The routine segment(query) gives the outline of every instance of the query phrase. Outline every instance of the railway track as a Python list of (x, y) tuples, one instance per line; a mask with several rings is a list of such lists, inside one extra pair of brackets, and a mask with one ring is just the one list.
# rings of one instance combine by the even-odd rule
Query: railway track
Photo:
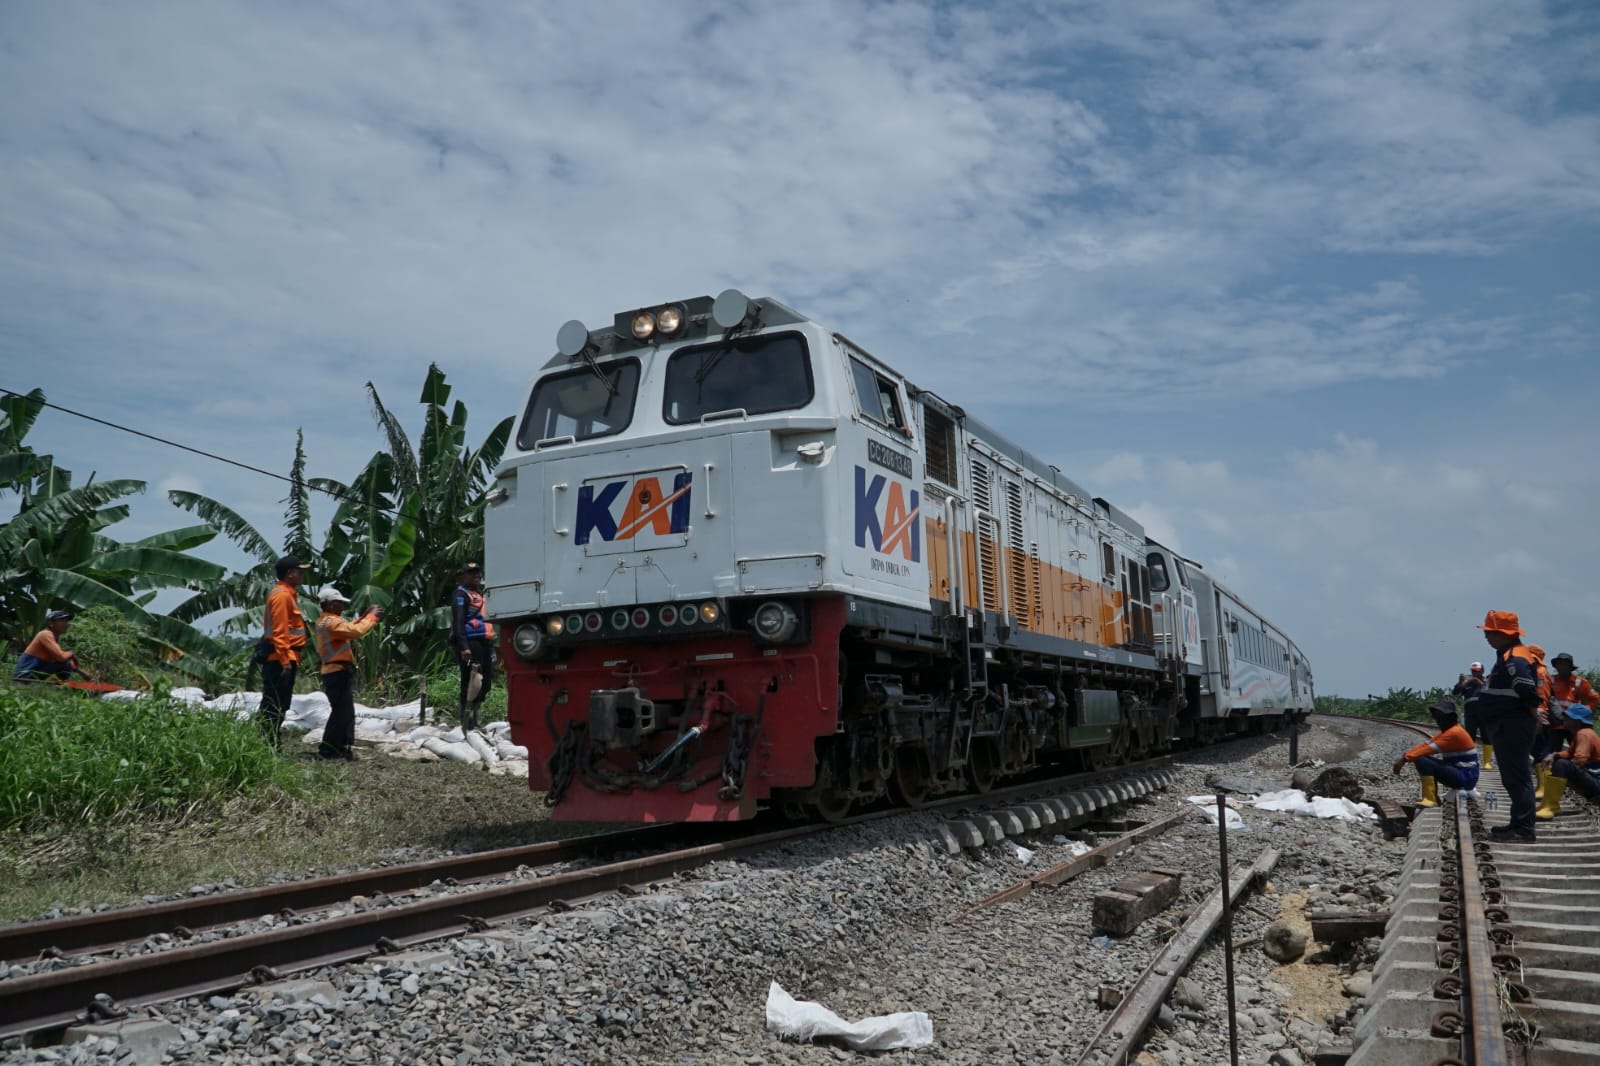
[[(8, 957), (24, 945), (64, 956), (67, 942), (103, 950), (162, 932), (195, 931), (211, 922), (238, 922), (299, 907), (286, 926), (0, 980), (0, 1037), (52, 1041), (73, 1024), (123, 1017), (132, 1009), (166, 1001), (227, 992), (317, 967), (347, 963), (433, 940), (487, 930), (495, 924), (563, 908), (598, 895), (637, 888), (714, 861), (741, 857), (845, 826), (857, 825), (905, 813), (888, 809), (836, 823), (790, 827), (532, 878), (517, 875), (501, 882), (360, 911), (314, 919), (302, 909), (334, 906), (356, 895), (487, 877), (606, 850), (634, 850), (666, 839), (662, 832), (683, 827), (647, 827), (528, 848), (515, 848), (359, 874), (0, 929)], [(1071, 809), (1087, 814), (1159, 788), (1170, 778), (1170, 756), (1110, 771), (1076, 775), (928, 803), (923, 810), (1016, 804), (1037, 796), (1072, 795)]]
[[(1589, 813), (1571, 810), (1539, 825), (1537, 844), (1503, 844), (1490, 841), (1486, 821), (1504, 813), (1507, 800), (1498, 771), (1484, 771), (1475, 796), (1452, 794), (1438, 807), (1422, 811), (1412, 826), (1411, 845), (1385, 935), (1366, 1014), (1356, 1033), (1349, 1066), (1450, 1066), (1575, 1066), (1600, 1062), (1600, 892), (1600, 839)], [(1375, 718), (1429, 736), (1433, 731), (1409, 722)]]

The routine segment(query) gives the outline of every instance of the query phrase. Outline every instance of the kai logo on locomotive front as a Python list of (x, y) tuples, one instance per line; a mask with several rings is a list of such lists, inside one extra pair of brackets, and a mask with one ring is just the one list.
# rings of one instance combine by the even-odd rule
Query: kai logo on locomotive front
[(586, 545), (594, 538), (609, 543), (619, 541), (646, 542), (657, 538), (686, 534), (689, 528), (692, 473), (680, 468), (620, 478), (601, 477), (585, 482), (579, 489), (575, 519), (575, 544)]

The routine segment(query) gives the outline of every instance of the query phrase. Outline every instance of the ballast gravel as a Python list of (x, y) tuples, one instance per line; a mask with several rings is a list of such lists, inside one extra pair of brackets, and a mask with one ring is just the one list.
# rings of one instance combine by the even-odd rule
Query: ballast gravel
[[(813, 837), (749, 859), (712, 864), (632, 897), (609, 897), (585, 907), (418, 949), (408, 955), (297, 975), (326, 989), (293, 1001), (263, 1000), (251, 992), (164, 1005), (146, 1012), (176, 1027), (178, 1038), (159, 1061), (185, 1063), (649, 1064), (653, 1066), (833, 1062), (859, 1057), (838, 1047), (786, 1043), (765, 1031), (763, 1006), (771, 980), (850, 1019), (912, 1009), (932, 1015), (935, 1046), (873, 1056), (893, 1063), (1075, 1063), (1107, 1015), (1096, 1004), (1098, 987), (1127, 988), (1217, 880), (1217, 829), (1196, 812), (1189, 820), (1107, 865), (1064, 885), (963, 915), (976, 901), (1071, 855), (1050, 830), (1027, 842), (1036, 855), (1026, 865), (1004, 844), (951, 856), (936, 848), (935, 814), (914, 814)], [(1254, 809), (1239, 797), (1246, 828), (1228, 836), (1232, 866), (1242, 868), (1268, 846), (1283, 852), (1267, 886), (1241, 899), (1233, 917), (1241, 1061), (1286, 1066), (1309, 1063), (1312, 1049), (1353, 1029), (1361, 1001), (1339, 994), (1343, 982), (1359, 991), (1375, 942), (1333, 952), (1314, 943), (1298, 967), (1333, 990), (1331, 1001), (1308, 994), (1304, 972), (1292, 981), (1258, 947), (1269, 921), (1326, 905), (1386, 907), (1405, 851), (1405, 840), (1385, 841), (1375, 822), (1324, 820)], [(1222, 953), (1214, 935), (1133, 1061), (1144, 1064), (1212, 1066), (1229, 1058)], [(1415, 774), (1392, 780), (1387, 764), (1414, 739), (1380, 723), (1318, 720), (1299, 740), (1300, 757), (1341, 763), (1358, 774), (1370, 797), (1415, 801)], [(1130, 805), (1124, 816), (1145, 822), (1184, 808), (1217, 775), (1252, 776), (1288, 785), (1287, 739), (1242, 742), (1179, 757), (1179, 781), (1171, 790)], [(1123, 939), (1099, 936), (1089, 924), (1093, 893), (1152, 866), (1184, 870), (1180, 900)], [(6, 1063), (132, 1063), (132, 1050), (101, 1040), (51, 1048), (9, 1050)]]

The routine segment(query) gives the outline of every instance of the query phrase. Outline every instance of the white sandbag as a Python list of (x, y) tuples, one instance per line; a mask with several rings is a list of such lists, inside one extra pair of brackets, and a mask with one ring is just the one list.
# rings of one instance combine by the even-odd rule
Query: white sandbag
[(519, 760), (526, 761), (529, 757), (528, 749), (524, 746), (514, 744), (503, 738), (496, 738), (494, 742), (496, 753), (501, 760)]
[(396, 722), (407, 719), (416, 719), (420, 717), (420, 700), (388, 707), (370, 707), (357, 703), (355, 709), (357, 716), (385, 719), (391, 722)]
[(491, 768), (490, 772), (496, 775), (523, 778), (527, 778), (529, 763), (525, 760), (510, 759), (501, 761)]
[(451, 743), (437, 737), (429, 737), (420, 742), (422, 747), (445, 759), (452, 761), (474, 764), (482, 762), (478, 752), (469, 745), (461, 742)]
[(431, 737), (436, 738), (440, 737), (444, 731), (435, 726), (419, 725), (403, 735), (406, 739), (415, 743), (420, 743), (423, 739)]
[(491, 768), (500, 761), (492, 747), (482, 735), (475, 731), (468, 731), (465, 736), (465, 742), (471, 746), (478, 754), (483, 762)]
[(180, 687), (169, 690), (171, 698), (190, 705), (201, 704), (205, 702), (206, 698), (204, 691), (198, 688), (190, 687)]
[(766, 1029), (786, 1039), (809, 1041), (819, 1037), (839, 1038), (854, 1050), (869, 1051), (924, 1047), (933, 1044), (933, 1032), (930, 1017), (924, 1012), (905, 1012), (846, 1022), (836, 1014), (815, 1002), (794, 1000), (776, 981), (770, 983), (766, 1007)]
[(292, 696), (290, 707), (284, 721), (284, 728), (303, 730), (317, 729), (325, 726), (331, 713), (331, 706), (325, 694), (320, 692)]
[(130, 702), (146, 698), (149, 693), (142, 691), (122, 689), (101, 694), (101, 699), (114, 702)]

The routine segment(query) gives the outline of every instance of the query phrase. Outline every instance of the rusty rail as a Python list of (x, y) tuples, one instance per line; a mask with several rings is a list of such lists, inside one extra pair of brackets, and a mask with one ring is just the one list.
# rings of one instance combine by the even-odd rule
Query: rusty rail
[(979, 909), (1025, 896), (1040, 886), (1056, 887), (1090, 870), (1101, 867), (1142, 841), (1166, 831), (1192, 815), (1191, 810), (1185, 810), (1139, 827), (1101, 844), (1087, 852), (1055, 865), (981, 900), (959, 913), (951, 922), (962, 921)]
[[(1077, 1061), (1077, 1066), (1083, 1066), (1097, 1059), (1106, 1063), (1120, 1064), (1127, 1060), (1177, 981), (1190, 965), (1204, 942), (1221, 920), (1223, 911), (1221, 884), (1207, 896), (1205, 901), (1149, 965), (1134, 986), (1115, 1008)], [(1228, 896), (1234, 900), (1275, 866), (1279, 858), (1278, 849), (1267, 849), (1260, 854), (1250, 868), (1230, 878)], [(1231, 945), (1224, 945), (1224, 950), (1231, 950)]]
[(1490, 925), (1485, 905), (1484, 886), (1480, 877), (1478, 847), (1482, 847), (1487, 858), (1488, 846), (1475, 841), (1472, 814), (1467, 797), (1458, 793), (1456, 797), (1456, 818), (1460, 888), (1459, 903), (1463, 996), (1468, 1036), (1463, 1040), (1464, 1050), (1471, 1049), (1470, 1066), (1507, 1066), (1508, 1056), (1500, 994), (1500, 980), (1493, 963), (1494, 947), (1490, 938)]

